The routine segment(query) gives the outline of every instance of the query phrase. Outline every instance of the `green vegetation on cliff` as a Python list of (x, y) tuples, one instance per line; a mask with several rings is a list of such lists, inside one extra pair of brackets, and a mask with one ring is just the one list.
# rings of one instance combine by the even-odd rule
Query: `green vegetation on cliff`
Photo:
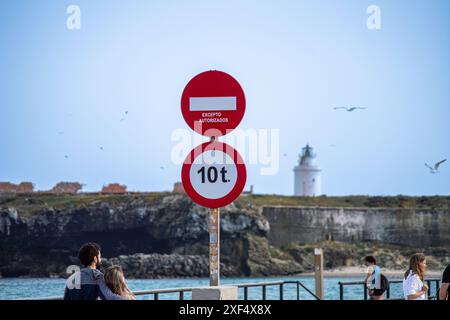
[(22, 215), (32, 214), (49, 208), (58, 209), (62, 209), (72, 207), (80, 207), (92, 205), (101, 202), (107, 203), (113, 205), (122, 205), (136, 201), (142, 201), (148, 204), (156, 203), (171, 193), (163, 192), (154, 192), (152, 193), (132, 193), (124, 195), (110, 195), (95, 193), (63, 194), (37, 193), (25, 195), (20, 195), (13, 197), (0, 198), (0, 207), (13, 207)]
[[(242, 195), (233, 203), (238, 209), (242, 209), (269, 206), (308, 206), (331, 207), (350, 207), (373, 208), (377, 207), (390, 208), (407, 208), (450, 209), (450, 196), (422, 196), (418, 197), (398, 195), (396, 196), (371, 196), (357, 195), (337, 197), (320, 196), (318, 197), (305, 197), (274, 195), (252, 195)], [(141, 201), (150, 204), (158, 202), (171, 193), (167, 192), (149, 192), (147, 193), (131, 193), (124, 195), (108, 195), (96, 193), (63, 194), (36, 193), (32, 194), (4, 197), (0, 196), (0, 207), (14, 207), (20, 214), (32, 214), (48, 208), (61, 209), (69, 207), (78, 207), (87, 206), (100, 202), (105, 202), (118, 205), (130, 203), (136, 201)]]
[(308, 206), (331, 207), (351, 207), (372, 208), (376, 207), (391, 208), (419, 208), (446, 209), (450, 209), (450, 196), (422, 196), (418, 197), (398, 195), (396, 196), (372, 196), (356, 195), (336, 197), (321, 196), (317, 197), (303, 197), (293, 196), (271, 195), (244, 195), (235, 201), (235, 205), (244, 207), (250, 205), (261, 206)]

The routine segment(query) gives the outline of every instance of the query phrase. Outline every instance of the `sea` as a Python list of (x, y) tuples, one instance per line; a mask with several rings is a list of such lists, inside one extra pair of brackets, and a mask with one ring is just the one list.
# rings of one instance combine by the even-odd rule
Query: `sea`
[[(0, 300), (44, 298), (47, 297), (59, 297), (63, 295), (66, 280), (62, 278), (0, 278)], [(209, 278), (204, 278), (194, 279), (191, 278), (187, 279), (127, 279), (128, 286), (133, 291), (174, 288), (180, 288), (203, 287), (209, 285)], [(221, 278), (221, 285), (267, 282), (288, 281), (300, 281), (309, 289), (315, 293), (315, 282), (314, 277), (308, 276), (292, 276), (290, 277), (272, 277), (250, 278)], [(324, 299), (329, 300), (339, 300), (339, 282), (346, 282), (363, 281), (361, 277), (333, 277), (324, 277)], [(344, 286), (344, 300), (360, 300), (364, 299), (363, 288), (361, 284), (354, 286)], [(297, 289), (295, 284), (288, 284), (284, 286), (283, 300), (295, 300), (297, 296)], [(266, 300), (280, 300), (279, 295), (280, 291), (278, 286), (268, 286), (266, 289)], [(262, 300), (262, 287), (252, 287), (248, 289), (248, 300)], [(391, 286), (391, 298), (402, 298), (402, 283), (393, 283)], [(175, 300), (179, 298), (178, 293), (164, 293), (159, 296), (159, 300)], [(300, 300), (313, 300), (314, 298), (304, 289), (300, 287)], [(152, 300), (154, 295), (148, 295), (144, 296), (138, 296), (138, 299), (147, 300)], [(239, 299), (243, 299), (244, 291), (241, 287), (238, 292)], [(191, 293), (186, 292), (184, 299), (188, 300), (191, 299)], [(432, 295), (436, 289), (432, 285)]]

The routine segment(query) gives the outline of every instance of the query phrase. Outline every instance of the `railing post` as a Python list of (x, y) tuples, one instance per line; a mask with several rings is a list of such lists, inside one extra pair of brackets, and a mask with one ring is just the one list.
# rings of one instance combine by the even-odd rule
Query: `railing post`
[(248, 288), (246, 285), (244, 288), (244, 300), (248, 300)]
[(430, 280), (426, 280), (428, 287), (427, 295), (428, 297), (429, 298), (431, 294), (431, 284)]
[(266, 300), (266, 285), (263, 285), (262, 288), (262, 300)]
[(279, 287), (280, 293), (280, 300), (283, 300), (283, 283), (281, 283)]
[(388, 299), (390, 299), (390, 284), (387, 288), (386, 293), (387, 300)]
[(367, 284), (365, 281), (363, 285), (364, 293), (364, 300), (367, 300), (368, 296), (367, 295)]
[(185, 292), (181, 291), (179, 293), (179, 298), (180, 300), (184, 300), (184, 293)]
[(340, 300), (344, 300), (344, 294), (343, 285), (340, 281), (339, 284)]
[(159, 295), (160, 294), (156, 293), (154, 295), (154, 300), (159, 300)]
[[(435, 280), (436, 288), (436, 295), (437, 295), (439, 288), (439, 284), (440, 280)], [(437, 296), (436, 300), (440, 299), (438, 297)]]
[(297, 300), (300, 300), (300, 288), (299, 281), (297, 281)]

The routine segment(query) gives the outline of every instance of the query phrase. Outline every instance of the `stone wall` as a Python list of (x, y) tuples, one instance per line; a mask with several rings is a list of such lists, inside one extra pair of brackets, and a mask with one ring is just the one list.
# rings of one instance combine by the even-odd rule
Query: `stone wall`
[(379, 241), (384, 243), (423, 247), (424, 246), (450, 246), (450, 210), (402, 209), (372, 208), (330, 208), (308, 207), (265, 207), (262, 212), (263, 216), (269, 221), (270, 229), (268, 236), (271, 243), (277, 246), (285, 245), (295, 241), (307, 243), (332, 239), (336, 241), (352, 242), (371, 241)]

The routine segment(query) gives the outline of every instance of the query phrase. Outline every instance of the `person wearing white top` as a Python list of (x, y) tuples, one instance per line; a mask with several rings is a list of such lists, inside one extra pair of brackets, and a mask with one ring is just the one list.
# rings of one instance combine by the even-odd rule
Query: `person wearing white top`
[(428, 291), (428, 287), (423, 281), (426, 271), (426, 260), (424, 254), (414, 254), (410, 259), (410, 264), (409, 268), (405, 273), (405, 277), (403, 281), (403, 291), (405, 300), (426, 300), (426, 295)]

